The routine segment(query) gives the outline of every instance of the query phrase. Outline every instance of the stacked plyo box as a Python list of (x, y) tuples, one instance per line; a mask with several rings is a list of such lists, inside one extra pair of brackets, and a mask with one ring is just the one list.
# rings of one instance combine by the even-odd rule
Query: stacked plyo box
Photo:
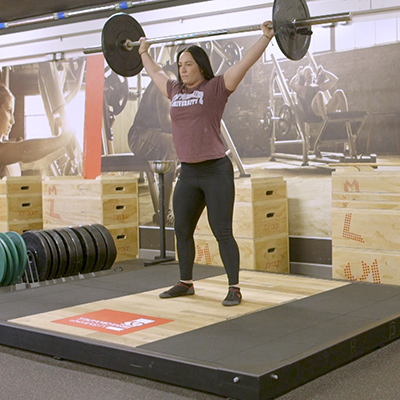
[[(233, 233), (238, 245), (240, 253), (240, 265), (242, 269), (284, 273), (289, 273), (288, 217), (287, 196), (287, 186), (282, 177), (264, 177), (260, 178), (241, 178), (235, 180), (236, 193), (233, 220)], [(223, 266), (219, 253), (218, 244), (209, 225), (207, 215), (207, 209), (205, 209), (198, 223), (195, 233), (196, 257), (194, 263), (218, 266)]]
[(0, 180), (0, 231), (4, 232), (13, 231), (21, 234), (25, 231), (30, 230), (42, 229), (43, 225), (42, 214), (42, 178), (39, 176), (23, 176), (19, 177), (5, 177)]
[(341, 168), (332, 174), (332, 252), (333, 278), (345, 279), (353, 281), (363, 281), (373, 283), (400, 284), (400, 186), (399, 171), (387, 171), (366, 167), (351, 167)]
[(137, 178), (130, 176), (101, 175), (95, 179), (86, 179), (78, 177), (67, 177), (47, 178), (43, 180), (43, 229), (50, 229), (69, 226), (77, 226), (98, 223), (106, 227), (110, 232), (114, 239), (118, 254), (116, 261), (128, 260), (137, 258), (139, 251), (138, 216), (138, 189)]

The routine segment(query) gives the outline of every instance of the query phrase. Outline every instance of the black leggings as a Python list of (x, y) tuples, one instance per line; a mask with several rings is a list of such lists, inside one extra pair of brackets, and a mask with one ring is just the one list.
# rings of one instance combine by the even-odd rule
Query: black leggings
[(182, 163), (180, 175), (175, 188), (173, 201), (175, 220), (175, 231), (180, 270), (180, 280), (189, 280), (193, 279), (193, 267), (195, 256), (195, 245), (193, 236), (198, 220), (207, 204), (208, 218), (212, 230), (218, 242), (221, 258), (224, 264), (230, 285), (235, 285), (239, 283), (239, 250), (232, 233), (232, 222), (235, 192), (233, 169), (232, 164), (228, 157), (197, 163)]

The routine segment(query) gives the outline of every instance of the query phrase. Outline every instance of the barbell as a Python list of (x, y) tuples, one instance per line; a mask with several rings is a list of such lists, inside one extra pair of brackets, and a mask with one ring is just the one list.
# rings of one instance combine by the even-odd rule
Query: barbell
[[(310, 26), (317, 25), (351, 21), (352, 16), (350, 12), (310, 17), (309, 11), (306, 0), (274, 0), (272, 18), (276, 41), (283, 54), (291, 60), (299, 60), (304, 57), (310, 46), (312, 31)], [(111, 16), (104, 25), (102, 32), (101, 46), (89, 47), (82, 50), (86, 54), (90, 54), (102, 52), (108, 64), (113, 71), (122, 76), (133, 76), (138, 74), (143, 68), (141, 57), (138, 52), (141, 37), (146, 37), (141, 26), (130, 14), (118, 13)], [(249, 25), (240, 27), (215, 30), (161, 37), (146, 40), (150, 44), (173, 43), (193, 39), (230, 34), (242, 33), (260, 30), (260, 25)]]

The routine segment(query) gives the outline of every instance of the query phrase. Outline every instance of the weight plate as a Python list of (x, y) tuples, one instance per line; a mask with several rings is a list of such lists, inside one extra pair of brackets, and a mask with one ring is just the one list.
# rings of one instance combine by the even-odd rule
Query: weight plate
[(96, 227), (88, 225), (89, 226), (82, 226), (82, 228), (86, 230), (92, 237), (95, 244), (97, 256), (95, 266), (91, 272), (95, 272), (99, 271), (103, 269), (107, 260), (107, 244), (103, 236)]
[(290, 130), (292, 126), (293, 114), (291, 109), (289, 105), (285, 103), (281, 107), (279, 111), (279, 127), (281, 131), (282, 135), (286, 135)]
[[(22, 236), (26, 243), (27, 251), (31, 253), (33, 261), (36, 267), (38, 276), (37, 276), (40, 281), (44, 281), (50, 273), (52, 266), (52, 256), (50, 248), (47, 242), (41, 234), (37, 231), (27, 231), (22, 234)], [(33, 271), (33, 278), (36, 279), (35, 274)]]
[(5, 278), (7, 272), (8, 264), (8, 260), (5, 247), (4, 247), (2, 243), (0, 243), (0, 285), (4, 286), (3, 285), (3, 282)]
[(10, 250), (7, 244), (4, 240), (0, 238), (0, 246), (2, 246), (5, 252), (6, 269), (4, 278), (3, 279), (2, 284), (3, 286), (7, 286), (11, 284), (12, 278), (13, 278), (12, 273), (11, 265), (13, 264), (14, 260), (12, 259), (12, 255)]
[(126, 77), (122, 77), (115, 73), (116, 72), (111, 71), (105, 78), (104, 85), (104, 97), (105, 101), (108, 106), (110, 114), (114, 116), (118, 115), (122, 112), (126, 105), (128, 100), (129, 94), (129, 86), (128, 81)]
[(5, 233), (13, 242), (18, 252), (19, 258), (19, 265), (18, 270), (15, 275), (14, 284), (20, 281), (26, 269), (28, 262), (27, 250), (25, 242), (21, 235), (16, 232), (10, 231)]
[(47, 241), (47, 243), (49, 246), (51, 254), (52, 261), (51, 263), (51, 267), (46, 276), (45, 279), (48, 280), (54, 279), (57, 274), (57, 273), (59, 266), (59, 253), (56, 244), (52, 238), (45, 229), (40, 231), (37, 232)]
[(4, 233), (0, 232), (0, 238), (3, 242), (7, 246), (10, 253), (10, 258), (8, 258), (8, 267), (6, 273), (6, 277), (3, 283), (7, 286), (13, 284), (14, 280), (18, 273), (19, 267), (19, 255), (16, 247), (10, 237)]
[(70, 259), (65, 276), (71, 276), (79, 274), (82, 270), (84, 265), (83, 252), (82, 246), (78, 236), (69, 228), (61, 228), (56, 231), (61, 234), (65, 240), (71, 247)]
[(69, 229), (73, 231), (78, 237), (81, 243), (82, 248), (83, 252), (83, 267), (80, 272), (83, 274), (90, 273), (93, 269), (95, 265), (97, 256), (96, 252), (96, 248), (93, 240), (90, 234), (86, 230), (81, 227), (70, 227)]
[(68, 256), (66, 247), (64, 242), (59, 234), (54, 230), (50, 229), (51, 230), (46, 230), (46, 231), (51, 237), (55, 243), (58, 251), (58, 257), (59, 259), (58, 268), (54, 277), (56, 279), (58, 279), (64, 276), (67, 269), (68, 263)]
[(303, 34), (297, 33), (292, 21), (302, 19), (308, 19), (310, 16), (308, 7), (305, 0), (275, 0), (273, 7), (273, 23), (275, 35), (278, 45), (281, 50), (286, 57), (292, 60), (299, 60), (303, 58), (309, 49), (311, 38), (310, 34)]
[(107, 259), (103, 269), (104, 270), (110, 269), (114, 263), (117, 256), (117, 251), (115, 243), (113, 237), (107, 228), (100, 224), (94, 224), (90, 225), (92, 226), (99, 230), (99, 231), (103, 236), (106, 242), (107, 246)]
[(123, 49), (122, 44), (128, 39), (131, 41), (138, 41), (141, 37), (145, 37), (145, 34), (140, 24), (130, 15), (123, 13), (117, 13), (110, 17), (106, 22), (102, 31), (102, 48), (105, 59), (112, 70), (118, 74), (125, 77), (137, 75), (143, 68), (141, 57), (138, 52), (139, 47), (137, 46), (130, 51)]
[(238, 44), (236, 42), (230, 41), (223, 46), (223, 52), (227, 62), (229, 66), (233, 65), (239, 62), (242, 58), (242, 51)]
[(268, 137), (269, 136), (272, 134), (273, 128), (273, 110), (269, 107), (268, 106), (266, 110), (264, 113), (262, 120), (262, 125), (264, 130)]

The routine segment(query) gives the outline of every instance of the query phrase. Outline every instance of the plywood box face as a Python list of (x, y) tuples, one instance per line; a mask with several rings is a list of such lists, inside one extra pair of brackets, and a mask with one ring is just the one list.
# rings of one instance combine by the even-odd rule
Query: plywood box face
[[(239, 248), (240, 256), (240, 265), (241, 269), (265, 271), (272, 272), (289, 273), (289, 256), (288, 235), (279, 236), (257, 239), (236, 239)], [(219, 251), (218, 243), (213, 236), (195, 236), (195, 243), (196, 249), (195, 264), (201, 264), (219, 266), (223, 266)]]
[(41, 194), (42, 190), (42, 178), (39, 176), (24, 176), (20, 177), (5, 177), (0, 180), (0, 195), (10, 195), (27, 196)]
[(385, 193), (400, 194), (400, 188), (399, 171), (382, 171), (370, 169), (371, 170), (363, 170), (359, 171), (354, 168), (344, 168), (332, 174), (332, 192), (335, 193)]
[(31, 221), (42, 225), (42, 182), (41, 177), (7, 177), (0, 180), (0, 223), (2, 231), (14, 230), (14, 225), (20, 223), (27, 227)]
[(105, 226), (119, 224), (138, 224), (138, 207), (137, 184), (136, 178), (131, 178), (114, 176), (107, 178), (88, 180), (77, 178), (74, 179), (68, 178), (47, 179), (43, 181), (43, 219), (45, 228), (53, 228), (62, 226), (81, 225), (95, 223), (99, 223)]
[(339, 171), (332, 174), (332, 207), (337, 208), (362, 209), (372, 209), (393, 210), (400, 209), (400, 185), (399, 172), (389, 171), (384, 171), (364, 170), (358, 171), (353, 168), (343, 168)]
[(107, 227), (113, 237), (117, 250), (117, 256), (116, 261), (132, 260), (137, 258), (139, 253), (139, 231), (137, 223), (136, 225), (129, 225), (111, 226)]
[(400, 211), (370, 210), (371, 211), (362, 210), (332, 209), (332, 241), (334, 246), (345, 247), (350, 247), (362, 249), (400, 251)]
[(357, 281), (373, 283), (379, 283), (400, 285), (400, 252), (380, 251), (367, 251), (353, 248), (333, 247), (332, 256), (333, 270), (332, 277), (335, 279), (343, 279), (353, 281)]
[(279, 200), (283, 200), (287, 198), (287, 189), (286, 182), (282, 179), (284, 178), (279, 176), (277, 177), (247, 178), (235, 179), (235, 202), (245, 202), (252, 203)]
[(21, 235), (24, 232), (30, 230), (39, 230), (43, 229), (43, 222), (42, 218), (37, 220), (32, 220), (20, 221), (12, 222), (14, 221), (8, 222), (0, 221), (0, 232), (14, 231), (15, 232)]

